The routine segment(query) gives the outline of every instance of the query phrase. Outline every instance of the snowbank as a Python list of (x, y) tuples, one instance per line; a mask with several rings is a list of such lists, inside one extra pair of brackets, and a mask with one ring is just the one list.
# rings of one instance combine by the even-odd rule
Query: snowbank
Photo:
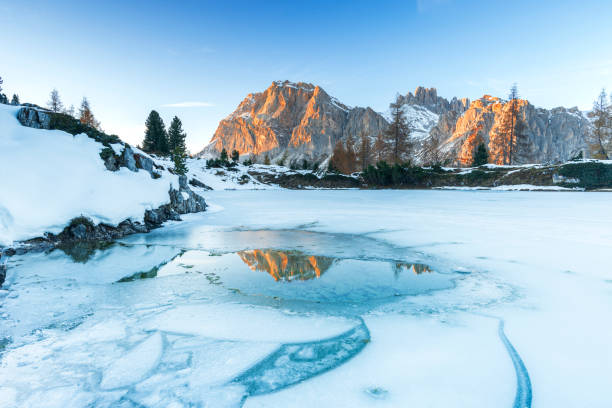
[(22, 126), (15, 117), (20, 107), (0, 105), (0, 175), (2, 182), (0, 193), (0, 245), (8, 245), (13, 242), (41, 236), (46, 232), (59, 233), (71, 219), (81, 215), (91, 218), (96, 223), (102, 222), (115, 225), (126, 219), (142, 221), (145, 210), (156, 208), (170, 201), (168, 192), (172, 184), (178, 188), (178, 177), (167, 173), (155, 181), (146, 171), (132, 172), (124, 167), (116, 172), (107, 171), (99, 155), (103, 145), (82, 134), (74, 136), (60, 130), (41, 130)]

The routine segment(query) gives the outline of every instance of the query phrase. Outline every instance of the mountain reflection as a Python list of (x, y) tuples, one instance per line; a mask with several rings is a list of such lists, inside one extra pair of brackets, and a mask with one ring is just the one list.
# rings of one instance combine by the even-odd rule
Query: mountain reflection
[(237, 252), (241, 259), (254, 271), (263, 271), (268, 273), (277, 281), (308, 280), (318, 278), (329, 269), (336, 259), (323, 256), (308, 255), (296, 250), (288, 250), (257, 249)]
[[(297, 250), (254, 249), (256, 250), (246, 250), (237, 252), (244, 263), (248, 265), (251, 270), (267, 272), (277, 281), (304, 281), (319, 278), (323, 274), (336, 262), (337, 258), (314, 255), (309, 255)], [(395, 262), (390, 264), (396, 278), (404, 271), (418, 275), (432, 272), (431, 268), (426, 264), (400, 263)]]
[(399, 263), (395, 263), (393, 266), (393, 270), (396, 277), (400, 275), (404, 270), (409, 271), (415, 274), (415, 275), (419, 275), (423, 273), (431, 273), (432, 271), (428, 265), (422, 264)]

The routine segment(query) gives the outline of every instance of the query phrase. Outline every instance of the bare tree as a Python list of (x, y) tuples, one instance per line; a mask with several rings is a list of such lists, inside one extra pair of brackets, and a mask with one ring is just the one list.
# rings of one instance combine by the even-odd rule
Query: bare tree
[(358, 157), (358, 162), (360, 166), (363, 172), (370, 164), (371, 154), (371, 150), (372, 150), (369, 138), (363, 131), (361, 134), (361, 140), (359, 152)]
[(50, 94), (50, 99), (48, 103), (47, 104), (50, 110), (57, 113), (62, 112), (64, 108), (60, 98), (59, 93), (57, 89), (53, 89)]
[(515, 82), (511, 88), (509, 96), (510, 112), (510, 117), (509, 138), (507, 150), (508, 152), (508, 164), (512, 165), (513, 159), (513, 152), (515, 149), (515, 133), (518, 116), (519, 112), (518, 97), (519, 97), (517, 84)]
[(428, 136), (424, 141), (422, 147), (422, 161), (424, 165), (428, 166), (441, 165), (445, 164), (447, 158), (446, 154), (442, 151), (441, 147), (442, 145), (440, 139), (430, 136)]
[(95, 118), (93, 112), (92, 112), (88, 101), (85, 96), (82, 101), (81, 106), (79, 110), (79, 118), (80, 122), (84, 124), (94, 128), (100, 130), (100, 123)]
[(604, 88), (598, 96), (593, 105), (593, 110), (588, 114), (593, 120), (593, 129), (590, 136), (591, 142), (591, 148), (593, 152), (593, 157), (601, 159), (609, 159), (606, 146), (610, 141), (610, 106), (608, 105), (607, 96)]
[(382, 133), (379, 133), (374, 143), (373, 148), (372, 156), (374, 157), (376, 162), (385, 161), (389, 158), (389, 147)]
[(398, 164), (405, 159), (409, 159), (412, 153), (413, 145), (410, 135), (411, 135), (411, 131), (406, 119), (403, 108), (402, 97), (398, 94), (396, 98), (396, 101), (390, 104), (391, 116), (392, 120), (388, 128), (385, 132), (385, 136), (389, 143), (391, 152), (390, 157), (393, 163)]

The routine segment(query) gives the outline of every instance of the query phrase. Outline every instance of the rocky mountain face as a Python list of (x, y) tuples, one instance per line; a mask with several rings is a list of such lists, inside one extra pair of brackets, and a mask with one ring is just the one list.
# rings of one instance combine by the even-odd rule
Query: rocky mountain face
[(350, 136), (356, 139), (363, 135), (374, 136), (383, 131), (387, 125), (385, 118), (370, 108), (348, 107), (326, 93), (321, 87), (306, 83), (281, 82), (277, 81), (263, 92), (248, 95), (233, 113), (221, 121), (209, 145), (199, 155), (216, 155), (224, 148), (229, 152), (236, 149), (241, 155), (250, 154), (260, 161), (267, 155), (273, 163), (284, 157), (286, 163), (306, 159), (312, 162), (324, 162), (330, 155), (334, 146), (338, 140), (345, 140)]
[[(504, 164), (504, 134), (510, 121), (511, 111), (511, 104), (499, 98), (486, 95), (481, 98), (471, 102), (463, 99), (459, 104), (455, 98), (449, 103), (431, 104), (432, 97), (412, 98), (410, 103), (438, 110), (441, 114), (438, 123), (429, 131), (429, 136), (439, 144), (439, 149), (452, 164), (466, 167), (472, 163), (474, 153), (478, 144), (484, 143), (489, 153), (490, 162), (496, 164)], [(512, 164), (555, 162), (565, 161), (582, 152), (588, 152), (586, 140), (590, 127), (590, 121), (576, 108), (556, 108), (549, 110), (535, 107), (526, 100), (517, 100), (518, 110), (518, 118), (525, 126), (524, 143), (516, 147), (516, 153)], [(435, 95), (435, 88), (427, 93)]]
[[(215, 156), (224, 148), (229, 152), (235, 149), (242, 155), (251, 153), (260, 163), (266, 155), (273, 164), (283, 158), (286, 165), (304, 159), (325, 164), (338, 140), (346, 142), (351, 135), (354, 142), (353, 150), (359, 150), (359, 137), (364, 134), (372, 139), (387, 128), (388, 122), (382, 115), (369, 108), (350, 108), (329, 95), (320, 87), (309, 84), (276, 81), (263, 93), (249, 94), (232, 114), (221, 121), (210, 144), (199, 154)], [(477, 100), (453, 98), (449, 100), (439, 96), (435, 88), (418, 87), (414, 92), (400, 97), (416, 143), (415, 161), (422, 164), (427, 162), (425, 150), (434, 148), (447, 164), (459, 166), (470, 166), (478, 143), (484, 143), (488, 150), (491, 163), (504, 164), (505, 141), (504, 136), (511, 110), (507, 101), (487, 95)], [(586, 140), (591, 125), (588, 119), (576, 108), (556, 108), (549, 110), (535, 107), (526, 100), (518, 100), (519, 118), (525, 126), (524, 137), (513, 158), (513, 164), (561, 162), (588, 151)]]

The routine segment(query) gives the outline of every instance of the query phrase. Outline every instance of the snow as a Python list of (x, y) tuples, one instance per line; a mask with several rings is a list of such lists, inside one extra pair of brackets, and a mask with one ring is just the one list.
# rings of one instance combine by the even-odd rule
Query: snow
[[(0, 198), (0, 245), (8, 245), (16, 241), (42, 236), (46, 232), (59, 233), (71, 219), (82, 215), (90, 218), (96, 223), (102, 222), (115, 225), (126, 219), (142, 220), (145, 210), (156, 208), (169, 202), (168, 191), (172, 185), (178, 186), (178, 178), (168, 173), (163, 174), (160, 179), (154, 181), (146, 171), (132, 172), (123, 167), (117, 172), (107, 171), (99, 155), (104, 146), (83, 134), (73, 136), (60, 130), (41, 130), (21, 126), (16, 117), (19, 108), (0, 104), (0, 173), (3, 179)], [(115, 151), (119, 148), (113, 145)]]
[[(61, 251), (16, 256), (9, 259), (7, 280), (0, 295), (0, 339), (10, 337), (0, 363), (0, 401), (6, 406), (168, 406), (259, 407), (294, 406), (375, 407), (379, 406), (476, 407), (512, 406), (530, 393), (517, 393), (517, 373), (524, 392), (531, 382), (534, 407), (608, 407), (612, 396), (608, 381), (612, 360), (612, 327), (607, 323), (612, 305), (612, 274), (609, 268), (612, 222), (608, 215), (612, 193), (559, 192), (554, 194), (499, 191), (440, 191), (390, 190), (294, 191), (275, 189), (264, 191), (206, 191), (206, 199), (218, 211), (187, 215), (184, 222), (174, 223), (150, 233), (131, 236), (111, 248), (96, 250), (87, 263), (75, 262)], [(367, 262), (420, 262), (453, 281), (453, 285), (431, 291), (345, 303), (344, 289), (366, 290), (372, 281), (363, 278)], [(276, 282), (266, 272), (243, 266), (235, 252), (260, 248), (295, 251), (338, 259), (317, 281)], [(304, 292), (310, 283), (337, 290), (339, 301), (308, 301), (291, 295)], [(154, 270), (154, 276), (126, 281), (127, 275)], [(529, 376), (524, 378), (517, 354)]]
[(410, 105), (406, 104), (402, 108), (406, 116), (406, 118), (412, 132), (411, 136), (419, 141), (429, 136), (429, 133), (434, 126), (437, 125), (440, 116), (424, 107), (417, 105)]

